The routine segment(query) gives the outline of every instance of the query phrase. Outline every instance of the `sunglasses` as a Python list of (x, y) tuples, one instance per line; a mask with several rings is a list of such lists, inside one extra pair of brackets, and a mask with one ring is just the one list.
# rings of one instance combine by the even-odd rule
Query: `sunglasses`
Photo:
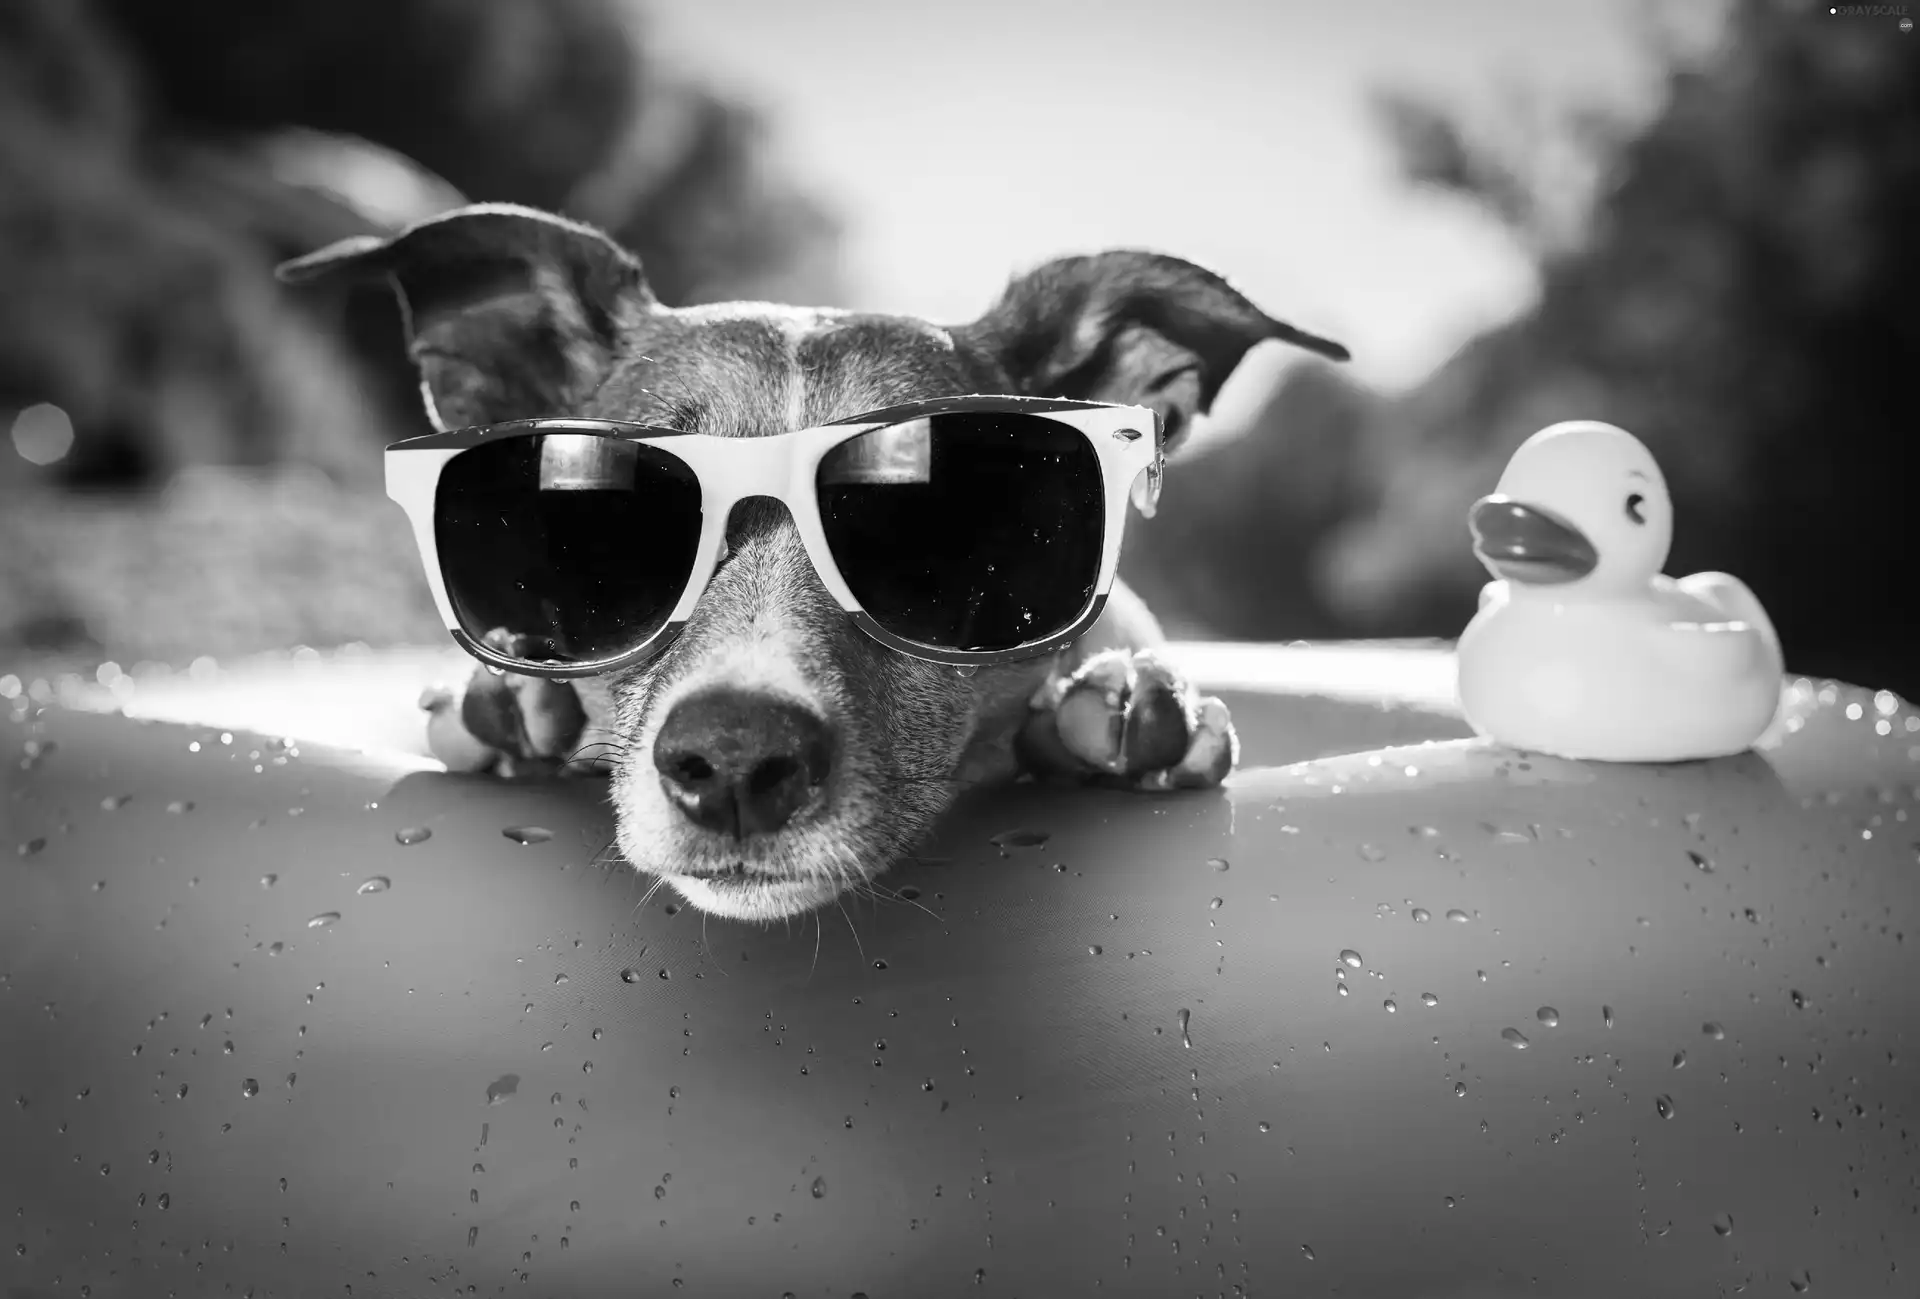
[(597, 675), (645, 662), (672, 642), (727, 553), (726, 526), (736, 503), (761, 496), (784, 502), (823, 585), (865, 635), (908, 656), (962, 667), (1008, 662), (1049, 654), (1085, 632), (1099, 615), (1114, 581), (1128, 499), (1150, 517), (1159, 498), (1163, 463), (1159, 419), (1151, 409), (1090, 402), (993, 396), (948, 398), (897, 406), (820, 427), (762, 437), (723, 437), (614, 421), (557, 418), (520, 421), (413, 437), (386, 449), (387, 492), (408, 514), (441, 618), (463, 650), (495, 669), (556, 679)]

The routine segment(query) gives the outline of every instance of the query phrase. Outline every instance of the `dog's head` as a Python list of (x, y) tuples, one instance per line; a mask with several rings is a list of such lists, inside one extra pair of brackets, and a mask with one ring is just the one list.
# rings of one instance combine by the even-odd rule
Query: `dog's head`
[[(526, 209), (486, 204), (431, 220), (390, 239), (351, 240), (288, 265), (289, 280), (338, 274), (387, 277), (399, 295), (430, 416), (444, 429), (552, 415), (615, 419), (734, 437), (767, 436), (920, 399), (962, 394), (1019, 394), (1150, 406), (1160, 415), (1168, 446), (1177, 444), (1251, 346), (1275, 338), (1341, 357), (1342, 348), (1269, 318), (1219, 277), (1177, 258), (1130, 250), (1057, 260), (1015, 280), (978, 321), (946, 329), (905, 317), (741, 303), (672, 309), (654, 299), (637, 261), (598, 231)], [(968, 753), (1005, 752), (1045, 663), (964, 672), (904, 656), (860, 634), (820, 581), (784, 508), (759, 499), (744, 504), (729, 522), (730, 552), (675, 641), (648, 664), (598, 685), (609, 697), (617, 746), (613, 787), (622, 853), (638, 869), (665, 876), (692, 905), (717, 915), (766, 920), (801, 913), (869, 880), (907, 851), (954, 795)], [(721, 777), (741, 782), (718, 817), (704, 787)]]

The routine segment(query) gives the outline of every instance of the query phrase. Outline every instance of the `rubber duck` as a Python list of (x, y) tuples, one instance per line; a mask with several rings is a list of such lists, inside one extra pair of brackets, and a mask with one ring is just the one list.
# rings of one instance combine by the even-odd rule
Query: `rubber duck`
[(1458, 693), (1464, 716), (1482, 736), (1515, 748), (1576, 760), (1657, 763), (1713, 758), (1745, 751), (1770, 727), (1779, 708), (1784, 668), (1779, 639), (1762, 605), (1745, 584), (1727, 573), (1700, 573), (1677, 579), (1662, 575), (1672, 537), (1672, 504), (1663, 475), (1645, 444), (1623, 429), (1593, 420), (1555, 424), (1533, 435), (1512, 456), (1493, 494), (1476, 502), (1468, 517), (1476, 554), (1493, 577), (1457, 647)]

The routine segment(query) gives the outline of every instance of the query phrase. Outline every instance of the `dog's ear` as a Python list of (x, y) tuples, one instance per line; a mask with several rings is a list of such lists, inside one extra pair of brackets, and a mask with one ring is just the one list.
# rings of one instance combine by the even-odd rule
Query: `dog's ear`
[(639, 315), (657, 306), (637, 259), (596, 229), (527, 208), (485, 203), (419, 222), (391, 238), (356, 236), (281, 265), (276, 274), (287, 284), (386, 279), (398, 295), (410, 354), (420, 371), (429, 416), (441, 430), (569, 413), (604, 380), (616, 357), (618, 341)]
[(1219, 276), (1182, 259), (1142, 251), (1120, 250), (1055, 260), (1013, 281), (999, 300), (980, 320), (952, 331), (996, 360), (1019, 394), (1144, 405), (1160, 413), (1167, 446), (1178, 443), (1196, 416), (1209, 410), (1222, 385), (1251, 347), (1265, 340), (1280, 340), (1337, 360), (1349, 359), (1346, 347), (1269, 317)]

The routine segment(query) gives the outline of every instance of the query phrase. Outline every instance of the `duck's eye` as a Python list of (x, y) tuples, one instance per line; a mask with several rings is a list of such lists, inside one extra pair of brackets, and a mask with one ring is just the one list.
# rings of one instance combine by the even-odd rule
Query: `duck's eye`
[(1625, 509), (1627, 517), (1637, 525), (1644, 525), (1646, 521), (1643, 510), (1645, 498), (1642, 494), (1631, 494), (1626, 498)]

